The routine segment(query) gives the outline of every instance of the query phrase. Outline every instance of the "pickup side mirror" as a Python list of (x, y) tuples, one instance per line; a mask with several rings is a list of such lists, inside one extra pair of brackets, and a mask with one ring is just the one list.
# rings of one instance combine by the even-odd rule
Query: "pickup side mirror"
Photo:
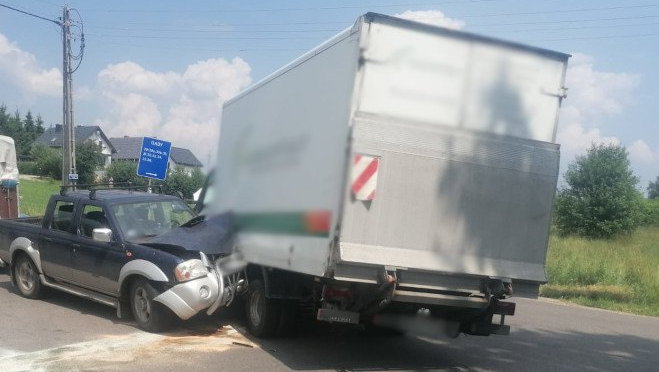
[(92, 236), (93, 240), (103, 242), (111, 242), (112, 240), (112, 230), (108, 228), (94, 228), (92, 232)]

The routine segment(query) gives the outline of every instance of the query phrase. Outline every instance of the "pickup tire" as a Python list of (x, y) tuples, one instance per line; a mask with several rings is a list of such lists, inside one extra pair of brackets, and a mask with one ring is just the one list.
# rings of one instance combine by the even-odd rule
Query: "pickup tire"
[(140, 328), (149, 332), (160, 332), (167, 329), (172, 320), (171, 313), (161, 304), (153, 300), (159, 294), (148, 281), (139, 277), (131, 283), (130, 292), (130, 299), (131, 309), (135, 320)]
[(255, 336), (261, 338), (268, 338), (276, 335), (280, 321), (281, 310), (280, 301), (269, 299), (265, 296), (265, 287), (262, 281), (257, 279), (250, 282), (245, 309), (246, 313), (247, 326), (250, 333)]
[(38, 299), (42, 297), (44, 289), (40, 280), (38, 269), (32, 260), (25, 254), (19, 254), (16, 258), (16, 260), (12, 267), (16, 285), (21, 295), (27, 298), (34, 299)]

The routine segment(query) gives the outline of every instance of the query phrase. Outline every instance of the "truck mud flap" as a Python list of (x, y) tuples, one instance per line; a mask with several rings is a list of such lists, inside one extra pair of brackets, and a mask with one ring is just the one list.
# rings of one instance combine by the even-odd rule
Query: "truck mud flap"
[[(515, 315), (516, 304), (512, 302), (506, 302), (496, 300), (492, 305), (487, 314), (481, 317), (467, 326), (467, 329), (463, 329), (464, 333), (473, 335), (486, 336), (493, 334), (498, 335), (510, 335), (510, 326), (505, 324), (505, 317)], [(493, 317), (495, 314), (500, 316), (499, 322), (495, 324)]]

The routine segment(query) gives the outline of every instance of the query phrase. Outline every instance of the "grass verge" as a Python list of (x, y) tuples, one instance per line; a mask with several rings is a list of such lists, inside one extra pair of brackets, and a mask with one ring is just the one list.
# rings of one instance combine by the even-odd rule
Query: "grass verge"
[(47, 204), (51, 195), (59, 192), (59, 188), (60, 182), (49, 178), (45, 178), (41, 179), (32, 177), (27, 177), (21, 176), (19, 185), (20, 207), (20, 213), (30, 216), (39, 216), (43, 215)]
[(563, 299), (584, 305), (645, 315), (659, 316), (659, 226), (650, 226), (639, 229), (632, 235), (619, 237), (611, 240), (592, 240), (576, 237), (560, 237), (552, 234), (547, 260), (547, 270), (549, 283), (541, 287), (541, 296)]

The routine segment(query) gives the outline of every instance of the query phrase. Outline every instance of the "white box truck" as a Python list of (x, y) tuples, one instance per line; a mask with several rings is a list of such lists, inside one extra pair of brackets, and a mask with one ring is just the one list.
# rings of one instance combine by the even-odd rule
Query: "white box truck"
[(246, 273), (249, 290), (246, 305), (249, 330), (257, 336), (268, 336), (287, 329), (295, 311), (305, 311), (320, 320), (352, 323), (377, 321), (378, 315), (423, 312), (448, 321), (452, 333), (464, 332), (473, 335), (506, 334), (509, 330), (502, 320), (516, 310), (512, 302), (502, 301), (512, 295), (537, 297), (539, 285), (546, 281), (545, 262), (553, 200), (558, 176), (559, 146), (555, 142), (558, 109), (565, 95), (564, 78), (569, 55), (368, 12), (351, 27), (251, 87), (224, 104), (215, 176), (212, 181), (213, 201), (205, 201), (211, 213), (232, 212), (238, 229), (234, 250), (248, 263)]

